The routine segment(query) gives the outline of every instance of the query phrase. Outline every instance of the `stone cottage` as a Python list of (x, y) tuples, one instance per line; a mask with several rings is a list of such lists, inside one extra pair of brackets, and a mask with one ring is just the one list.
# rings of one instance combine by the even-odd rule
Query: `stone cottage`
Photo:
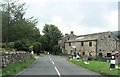
[(70, 34), (65, 34), (65, 36), (58, 41), (58, 45), (59, 44), (61, 48), (63, 53), (67, 53), (65, 49), (65, 42), (69, 40), (73, 40), (78, 37), (76, 35), (75, 36), (72, 30)]
[(64, 49), (67, 54), (72, 54), (73, 56), (75, 52), (76, 53), (80, 52), (81, 54), (81, 55), (85, 56), (98, 57), (110, 57), (113, 50), (114, 51), (119, 49), (119, 42), (120, 42), (118, 38), (111, 32), (110, 31), (108, 32), (104, 32), (91, 34), (76, 36), (72, 39), (71, 39), (64, 41), (64, 46), (60, 48), (64, 48)]

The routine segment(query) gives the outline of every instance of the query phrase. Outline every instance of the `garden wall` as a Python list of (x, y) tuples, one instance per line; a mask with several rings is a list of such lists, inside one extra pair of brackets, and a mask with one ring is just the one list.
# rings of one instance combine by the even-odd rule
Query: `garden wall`
[[(16, 52), (2, 52), (2, 63), (1, 62), (0, 64), (2, 64), (2, 65), (3, 68), (7, 66), (8, 65), (15, 63), (23, 62), (29, 60), (31, 57), (33, 55), (28, 52), (18, 51)], [(0, 66), (1, 66), (1, 65), (0, 65)]]

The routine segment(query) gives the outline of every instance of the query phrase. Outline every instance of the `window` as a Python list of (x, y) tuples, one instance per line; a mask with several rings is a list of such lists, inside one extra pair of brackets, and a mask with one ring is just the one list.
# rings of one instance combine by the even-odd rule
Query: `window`
[(83, 52), (83, 55), (85, 55), (85, 52)]
[(111, 57), (111, 53), (107, 53), (107, 57)]
[(69, 38), (68, 39), (69, 41)]
[(72, 49), (70, 53), (72, 54)]
[(81, 42), (81, 46), (84, 46), (84, 42)]
[(71, 46), (71, 43), (69, 43), (69, 46)]
[(92, 42), (89, 42), (89, 46), (92, 46)]
[(102, 57), (102, 53), (99, 53), (99, 57)]
[(77, 50), (75, 47), (75, 52)]
[(110, 38), (112, 36), (109, 35), (108, 37)]

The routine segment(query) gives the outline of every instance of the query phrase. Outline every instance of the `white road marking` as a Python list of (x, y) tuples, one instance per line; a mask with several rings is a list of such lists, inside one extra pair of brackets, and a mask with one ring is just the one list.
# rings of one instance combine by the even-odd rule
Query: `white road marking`
[[(61, 77), (60, 73), (55, 65), (55, 69), (59, 77)], [(55, 64), (50, 57), (49, 55), (49, 58), (54, 66), (54, 64)]]
[(54, 64), (55, 64), (53, 61), (51, 62)]
[(61, 77), (60, 73), (57, 68), (56, 66), (55, 69), (59, 77)]

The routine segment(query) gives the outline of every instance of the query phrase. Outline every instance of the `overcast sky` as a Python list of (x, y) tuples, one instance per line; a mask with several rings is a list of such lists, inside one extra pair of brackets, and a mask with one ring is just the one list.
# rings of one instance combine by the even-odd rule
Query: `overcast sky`
[[(42, 31), (44, 24), (53, 24), (57, 26), (61, 31), (63, 34), (68, 33), (70, 33), (70, 31), (74, 31), (74, 34), (78, 35), (94, 33), (101, 32), (110, 31), (114, 31), (118, 30), (118, 0), (20, 0), (20, 2), (25, 2), (28, 9), (26, 10), (26, 14), (25, 16), (29, 18), (29, 17), (34, 16), (32, 17), (38, 18), (39, 22), (37, 25), (38, 29), (39, 27), (40, 31)], [(41, 33), (42, 35), (42, 32)]]

